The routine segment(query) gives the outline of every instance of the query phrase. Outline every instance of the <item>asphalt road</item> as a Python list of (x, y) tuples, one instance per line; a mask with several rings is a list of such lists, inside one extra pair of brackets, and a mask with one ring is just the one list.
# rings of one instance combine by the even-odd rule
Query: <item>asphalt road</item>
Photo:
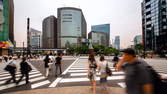
[[(78, 59), (71, 56), (68, 57), (63, 57), (63, 61), (62, 65), (63, 75), (61, 76), (55, 77), (55, 65), (51, 65), (51, 69), (50, 74), (48, 78), (45, 77), (45, 73), (44, 64), (43, 60), (31, 60), (30, 63), (33, 67), (33, 69), (30, 73), (30, 81), (31, 83), (27, 85), (25, 85), (25, 80), (23, 80), (17, 87), (15, 84), (11, 83), (7, 85), (2, 84), (6, 81), (6, 80), (10, 78), (10, 76), (8, 72), (3, 71), (3, 67), (7, 64), (1, 62), (0, 67), (1, 67), (0, 74), (0, 93), (11, 92), (17, 91), (28, 90), (44, 88), (62, 87), (81, 86), (90, 86), (89, 84), (89, 80), (87, 77), (87, 69), (86, 71), (87, 61), (88, 57), (83, 56)], [(114, 71), (113, 67), (112, 66), (113, 63), (111, 61), (112, 57), (106, 57), (109, 62), (109, 65), (110, 67), (113, 71), (113, 75), (109, 77), (108, 78), (108, 83), (109, 87), (117, 87), (124, 88), (126, 87), (124, 83), (124, 73), (123, 71), (119, 72)], [(163, 75), (167, 75), (167, 69), (166, 71), (167, 65), (167, 60), (163, 59), (145, 59), (145, 61), (149, 64), (154, 67), (154, 69), (158, 71), (159, 73)], [(99, 86), (99, 77), (97, 73), (97, 86)], [(20, 74), (18, 71), (17, 74), (17, 80), (20, 76)], [(17, 64), (19, 67), (19, 60)], [(96, 58), (97, 60), (100, 58)]]
[[(44, 88), (48, 88), (48, 87), (50, 84), (51, 83), (56, 79), (58, 78), (56, 77), (55, 76), (55, 65), (53, 64), (51, 65), (51, 69), (49, 73), (50, 74), (49, 77), (45, 77), (45, 71), (44, 64), (43, 60), (34, 60), (36, 59), (29, 61), (31, 66), (32, 66), (33, 70), (29, 73), (29, 79), (30, 77), (29, 81), (32, 83), (26, 85), (25, 82), (25, 78), (23, 78), (23, 79), (17, 87), (15, 83), (11, 83), (6, 85), (7, 84), (4, 84), (6, 80), (10, 78), (10, 74), (8, 72), (1, 70), (0, 73), (0, 94), (10, 92), (20, 91), (25, 90)], [(74, 62), (76, 58), (70, 57), (64, 57), (63, 59), (62, 68), (62, 72), (70, 65)], [(19, 65), (20, 61), (18, 60), (17, 62), (18, 70), (16, 74), (16, 80), (18, 80), (19, 79), (21, 75), (19, 71)], [(1, 64), (4, 68), (6, 64), (4, 63), (3, 62), (3, 66), (1, 62)]]

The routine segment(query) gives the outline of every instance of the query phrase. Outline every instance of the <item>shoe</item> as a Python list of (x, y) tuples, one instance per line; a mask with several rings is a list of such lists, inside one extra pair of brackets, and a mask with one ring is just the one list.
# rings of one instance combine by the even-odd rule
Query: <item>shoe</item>
[(3, 84), (5, 85), (10, 83), (10, 81), (7, 81)]

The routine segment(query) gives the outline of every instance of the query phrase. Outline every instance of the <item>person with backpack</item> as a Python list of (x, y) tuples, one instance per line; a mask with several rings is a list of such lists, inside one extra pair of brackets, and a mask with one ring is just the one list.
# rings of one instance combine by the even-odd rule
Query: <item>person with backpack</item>
[(31, 67), (26, 60), (26, 59), (27, 58), (23, 57), (21, 62), (20, 65), (20, 69), (22, 76), (20, 78), (16, 83), (17, 84), (19, 84), (21, 80), (22, 80), (25, 75), (26, 78), (26, 84), (30, 83), (29, 80), (29, 72), (33, 69)]
[(146, 63), (141, 61), (137, 59), (135, 52), (132, 48), (128, 48), (121, 51), (122, 53), (123, 51), (123, 57), (118, 63), (116, 66), (116, 68), (118, 71), (123, 69), (125, 73), (125, 78), (126, 90), (127, 94), (154, 94), (153, 85), (153, 79), (149, 70), (146, 66), (149, 66)]
[(88, 77), (90, 81), (91, 87), (92, 85), (93, 93), (94, 94), (96, 94), (96, 74), (97, 64), (95, 58), (93, 54), (90, 54), (88, 60)]
[(45, 59), (44, 60), (45, 73), (45, 76), (48, 77), (49, 73), (49, 63), (51, 62), (51, 58), (50, 60), (49, 55), (46, 55)]
[(103, 93), (101, 94), (108, 94), (107, 87), (107, 79), (108, 75), (106, 71), (106, 67), (108, 67), (108, 63), (105, 59), (104, 55), (102, 55), (101, 57), (100, 55), (100, 60), (98, 64), (98, 72), (100, 72), (100, 82), (101, 90)]
[(55, 70), (56, 73), (55, 74), (56, 78), (58, 74), (57, 71), (58, 73), (58, 67), (59, 69), (60, 74), (59, 72), (60, 76), (62, 74), (62, 70), (61, 66), (62, 60), (61, 53), (58, 53), (58, 57), (57, 55), (55, 62), (56, 61), (55, 65), (56, 69), (55, 67), (56, 72)]
[(14, 57), (13, 56), (13, 60), (12, 57), (9, 57), (9, 62), (7, 66), (5, 68), (6, 72), (7, 70), (11, 76), (11, 78), (6, 81), (5, 84), (9, 84), (11, 81), (12, 79), (14, 83), (16, 83), (16, 79), (15, 75), (17, 68), (15, 59), (16, 60), (18, 58)]

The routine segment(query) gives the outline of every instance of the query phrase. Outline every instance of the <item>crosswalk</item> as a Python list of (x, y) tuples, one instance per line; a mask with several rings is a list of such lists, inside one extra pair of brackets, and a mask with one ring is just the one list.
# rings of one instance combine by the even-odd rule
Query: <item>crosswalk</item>
[[(29, 80), (31, 85), (30, 89), (33, 89), (38, 88), (42, 86), (47, 85), (51, 82), (45, 78), (47, 77), (45, 77), (39, 72), (41, 71), (39, 71), (33, 67), (31, 72), (29, 74)], [(19, 86), (24, 85), (26, 84), (25, 80), (25, 76), (22, 81), (17, 85), (14, 83), (5, 84), (6, 81), (11, 78), (10, 74), (6, 71), (1, 71), (0, 74), (0, 91), (6, 90), (12, 88), (17, 88)], [(19, 70), (16, 74), (16, 80), (18, 80), (20, 78), (21, 74), (21, 73)]]
[[(60, 81), (56, 82), (59, 84), (56, 86), (64, 87), (62, 86), (67, 86), (71, 85), (69, 86), (85, 85), (89, 85), (89, 79), (87, 77), (87, 59), (80, 58), (78, 61), (69, 68), (65, 75), (66, 75), (66, 76), (58, 80)], [(113, 75), (108, 77), (108, 79), (107, 77), (109, 84), (110, 82), (113, 83), (114, 81), (115, 86), (124, 88), (126, 87), (124, 83), (124, 77), (125, 79), (124, 73), (123, 71), (119, 72), (115, 71), (116, 70), (112, 67), (110, 67), (113, 72)], [(97, 77), (96, 79), (99, 83), (100, 77), (99, 78), (100, 74), (98, 73), (97, 72)], [(112, 65), (111, 61), (109, 65), (112, 66)]]
[[(66, 75), (67, 76), (63, 77), (58, 80), (57, 81), (58, 85), (56, 85), (60, 87), (67, 86), (72, 86), (85, 85), (89, 85), (89, 79), (87, 77), (87, 58), (81, 58), (67, 70)], [(107, 78), (109, 86), (115, 87), (126, 88), (126, 86), (124, 80), (125, 76), (123, 71), (114, 71), (116, 70), (112, 67), (113, 65), (110, 61), (109, 64), (111, 71), (112, 69), (113, 74), (114, 75), (110, 76)], [(155, 67), (155, 71), (156, 70), (158, 71), (160, 75), (165, 76), (167, 76), (167, 75), (164, 70), (165, 69), (162, 69), (156, 66), (156, 68), (155, 66), (155, 64), (150, 64), (151, 66)], [(96, 81), (99, 82), (100, 78), (99, 75), (101, 74), (97, 73), (96, 75), (97, 75)], [(98, 59), (97, 57), (96, 59)], [(149, 65), (149, 61), (148, 63)]]
[[(77, 58), (62, 74), (62, 76), (57, 77), (59, 78), (54, 78), (53, 83), (52, 80), (48, 80), (41, 72), (32, 65), (31, 65), (33, 70), (29, 73), (29, 80), (31, 83), (30, 82), (30, 87), (27, 89), (32, 89), (43, 88), (58, 87), (75, 86), (90, 86), (88, 77), (87, 76), (87, 68), (88, 64), (87, 59), (89, 58), (85, 57), (83, 58)], [(111, 66), (113, 66), (111, 62), (107, 62), (109, 63), (109, 66), (113, 73), (113, 75), (108, 77), (108, 86), (115, 87), (127, 88), (124, 82), (124, 80), (125, 76), (123, 71), (115, 71), (115, 69)], [(13, 88), (13, 89), (17, 89), (17, 86), (24, 87), (25, 83), (25, 77), (16, 87), (16, 83), (4, 84), (9, 78), (11, 78), (10, 74), (6, 71), (0, 70), (0, 92), (5, 90), (9, 90)], [(148, 64), (149, 64), (155, 68), (161, 75), (167, 76), (166, 67), (167, 66), (166, 62), (160, 61), (158, 62), (162, 62), (161, 65), (163, 65), (164, 66), (160, 66), (160, 64), (155, 62), (150, 60), (149, 62), (147, 59)], [(21, 75), (20, 71), (19, 70), (16, 74), (16, 80), (18, 80), (19, 79)], [(97, 79), (96, 77), (97, 83), (97, 85), (99, 85), (100, 75), (101, 74), (97, 73)], [(98, 58), (95, 59), (98, 61)]]

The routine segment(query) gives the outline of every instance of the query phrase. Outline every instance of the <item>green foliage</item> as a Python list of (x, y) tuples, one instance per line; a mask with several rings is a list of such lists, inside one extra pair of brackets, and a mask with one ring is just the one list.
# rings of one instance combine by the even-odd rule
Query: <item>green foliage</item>
[[(104, 54), (106, 55), (111, 54), (115, 54), (120, 52), (116, 49), (111, 47), (106, 47), (102, 45), (93, 45), (94, 51), (96, 54)], [(69, 47), (67, 50), (68, 53), (71, 54), (77, 53), (78, 54), (88, 54), (89, 53), (89, 49), (87, 45), (83, 45), (85, 46), (80, 46), (76, 47), (78, 46)]]
[(134, 48), (135, 48), (137, 54), (138, 54), (142, 53), (143, 47), (144, 46), (140, 43), (141, 44), (136, 44)]

